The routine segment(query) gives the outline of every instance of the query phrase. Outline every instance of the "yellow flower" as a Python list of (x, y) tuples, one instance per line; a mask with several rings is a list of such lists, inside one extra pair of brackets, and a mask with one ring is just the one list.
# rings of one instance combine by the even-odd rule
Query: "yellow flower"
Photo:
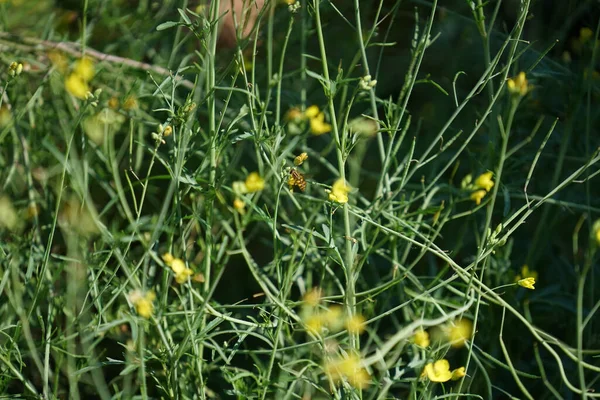
[(163, 261), (169, 266), (174, 259), (174, 258), (171, 253), (164, 253), (162, 257)]
[(329, 194), (329, 200), (332, 201), (343, 204), (348, 202), (349, 198), (348, 197), (348, 193), (350, 192), (351, 188), (347, 185), (343, 179), (338, 179), (333, 185), (331, 192)]
[(325, 366), (325, 371), (334, 382), (338, 384), (345, 379), (347, 380), (349, 384), (357, 388), (362, 389), (366, 388), (370, 382), (370, 376), (366, 370), (362, 367), (360, 358), (356, 355), (349, 355), (349, 356), (337, 359), (332, 361), (328, 361)]
[(92, 59), (88, 57), (83, 57), (75, 62), (75, 67), (74, 65), (73, 73), (79, 76), (84, 81), (88, 82), (95, 76), (95, 71)]
[(180, 284), (185, 283), (189, 277), (193, 275), (193, 271), (189, 268), (187, 268), (185, 262), (179, 258), (175, 258), (169, 253), (165, 253), (162, 258), (165, 262), (171, 269), (175, 275), (176, 282)]
[(72, 95), (76, 97), (81, 99), (85, 99), (89, 91), (89, 87), (86, 81), (80, 76), (72, 72), (65, 81), (65, 87), (68, 92)]
[(520, 72), (517, 77), (513, 78), (509, 78), (507, 82), (509, 92), (514, 95), (525, 96), (531, 88), (526, 78), (526, 74), (524, 72)]
[(538, 278), (538, 275), (537, 271), (533, 270), (530, 271), (530, 270), (527, 264), (526, 264), (522, 266), (521, 272), (520, 274), (516, 276), (515, 281), (517, 282), (521, 280), (521, 279), (530, 278), (534, 278), (534, 280)]
[(247, 192), (251, 193), (259, 191), (261, 191), (264, 189), (265, 183), (264, 179), (256, 172), (253, 172), (248, 175), (245, 182), (245, 185)]
[(313, 288), (304, 295), (303, 300), (306, 304), (307, 305), (311, 307), (316, 307), (320, 303), (321, 297), (321, 289), (317, 287)]
[(306, 318), (305, 323), (307, 330), (311, 333), (316, 335), (317, 334), (321, 333), (322, 330), (325, 326), (324, 322), (323, 315), (319, 313), (316, 313)]
[(305, 152), (304, 152), (294, 158), (294, 165), (299, 166), (303, 164), (303, 162), (307, 160), (308, 158), (308, 154)]
[(480, 175), (475, 181), (475, 186), (479, 188), (483, 189), (487, 192), (488, 192), (493, 188), (494, 184), (493, 180), (492, 182), (493, 173), (488, 171)]
[(461, 367), (452, 371), (452, 376), (451, 378), (453, 381), (458, 380), (460, 379), (466, 375), (465, 367)]
[(472, 337), (473, 329), (473, 325), (471, 321), (467, 319), (463, 318), (450, 325), (447, 328), (447, 336), (451, 346), (456, 348), (464, 346), (465, 342)]
[(318, 106), (314, 105), (308, 107), (304, 113), (304, 116), (307, 118), (314, 118), (318, 116), (321, 112)]
[(530, 278), (525, 278), (518, 281), (517, 283), (521, 286), (528, 289), (533, 290), (536, 288), (534, 286), (536, 282), (535, 279), (536, 278), (528, 277)]
[(331, 131), (331, 125), (325, 122), (325, 116), (316, 105), (311, 105), (304, 113), (304, 118), (308, 118), (310, 121), (310, 126), (312, 134), (317, 135), (321, 135), (327, 133)]
[(330, 124), (329, 124), (324, 121), (325, 116), (322, 112), (315, 117), (310, 119), (310, 125), (311, 131), (313, 135), (321, 135), (330, 132), (332, 128)]
[(413, 341), (415, 344), (421, 347), (428, 347), (430, 344), (430, 340), (428, 332), (424, 331), (422, 329), (414, 333)]
[(139, 315), (144, 318), (149, 318), (152, 314), (154, 307), (153, 302), (156, 296), (153, 291), (149, 291), (144, 293), (139, 290), (135, 290), (130, 292), (128, 296), (130, 301), (132, 302), (138, 314)]
[(241, 214), (244, 214), (245, 212), (245, 204), (243, 200), (239, 198), (236, 198), (233, 203), (233, 207)]
[(485, 196), (487, 194), (486, 190), (482, 189), (478, 190), (477, 190), (471, 193), (470, 198), (472, 200), (477, 204), (475, 205), (480, 205), (482, 200)]
[(346, 327), (346, 328), (350, 333), (361, 334), (364, 332), (365, 328), (365, 319), (362, 315), (358, 314), (355, 315), (347, 319), (345, 323)]
[(190, 268), (186, 268), (175, 274), (175, 278), (177, 283), (182, 284), (186, 282), (187, 282), (188, 278), (193, 275), (193, 270), (189, 269)]
[(445, 359), (443, 359), (433, 362), (435, 363), (428, 363), (425, 367), (421, 375), (421, 378), (427, 378), (433, 382), (445, 382), (449, 381), (452, 377), (452, 372), (450, 372), (449, 362)]

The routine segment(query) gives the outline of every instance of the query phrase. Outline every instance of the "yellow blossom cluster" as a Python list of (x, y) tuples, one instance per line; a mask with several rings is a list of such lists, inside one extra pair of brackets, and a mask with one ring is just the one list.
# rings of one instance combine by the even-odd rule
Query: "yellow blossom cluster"
[(350, 315), (346, 315), (343, 311), (342, 307), (338, 305), (334, 305), (330, 306), (325, 309), (320, 309), (319, 307), (321, 300), (321, 290), (318, 288), (314, 288), (305, 294), (303, 301), (301, 315), (304, 323), (308, 332), (316, 335), (321, 333), (326, 329), (331, 332), (337, 332), (344, 328), (350, 333), (359, 334), (363, 333), (365, 329), (365, 319), (361, 314)]
[(345, 380), (354, 387), (361, 389), (366, 388), (370, 382), (370, 376), (366, 369), (362, 365), (360, 357), (354, 354), (343, 357), (339, 357), (335, 359), (327, 361), (325, 364), (325, 371), (332, 381), (338, 384)]
[(294, 165), (297, 166), (301, 166), (308, 158), (308, 154), (305, 152), (302, 153), (294, 158)]
[(163, 261), (171, 268), (175, 275), (176, 283), (182, 284), (186, 282), (189, 277), (193, 275), (193, 271), (189, 268), (187, 268), (185, 262), (178, 258), (174, 258), (171, 253), (167, 253), (162, 256)]
[(421, 377), (423, 379), (428, 379), (433, 382), (446, 382), (450, 380), (458, 380), (466, 375), (465, 367), (461, 367), (450, 371), (450, 366), (448, 360), (442, 359), (434, 362), (426, 364), (422, 372)]
[(93, 61), (88, 57), (84, 57), (76, 61), (73, 69), (65, 81), (65, 89), (72, 95), (81, 99), (85, 99), (90, 91), (89, 85), (88, 84), (95, 75), (95, 71)]
[(245, 202), (240, 197), (242, 194), (258, 192), (264, 190), (265, 185), (265, 181), (258, 172), (252, 172), (247, 176), (245, 181), (235, 181), (232, 186), (233, 190), (236, 195), (236, 198), (233, 203), (234, 208), (242, 215), (245, 211)]
[(329, 200), (335, 202), (342, 204), (347, 203), (349, 199), (347, 194), (351, 191), (351, 187), (344, 181), (346, 180), (339, 178), (341, 179), (336, 180), (332, 187), (332, 188), (329, 194)]
[(129, 293), (128, 296), (129, 301), (131, 302), (136, 310), (137, 314), (144, 318), (150, 318), (153, 312), (154, 308), (153, 300), (157, 297), (153, 291), (149, 291), (143, 292), (139, 290), (134, 290)]
[(509, 91), (512, 95), (522, 97), (526, 95), (532, 88), (528, 83), (525, 72), (520, 72), (517, 76), (513, 78), (509, 78), (507, 82), (507, 86)]
[(481, 204), (481, 201), (485, 196), (494, 186), (494, 182), (492, 179), (493, 173), (489, 171), (478, 176), (475, 181), (474, 184), (469, 186), (470, 189), (473, 190), (469, 198), (474, 201), (477, 205)]
[(316, 136), (328, 133), (331, 131), (332, 127), (329, 123), (325, 122), (325, 114), (316, 105), (312, 105), (303, 112), (297, 108), (293, 108), (288, 111), (286, 115), (286, 119), (290, 124), (290, 131), (293, 133), (300, 133), (301, 129), (300, 127), (304, 122), (308, 121), (309, 123), (311, 133)]

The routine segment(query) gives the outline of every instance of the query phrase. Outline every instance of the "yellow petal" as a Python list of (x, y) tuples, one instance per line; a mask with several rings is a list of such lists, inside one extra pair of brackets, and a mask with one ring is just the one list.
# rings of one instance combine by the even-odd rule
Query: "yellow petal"
[(65, 81), (65, 87), (67, 91), (72, 95), (76, 97), (81, 99), (85, 99), (89, 90), (87, 83), (79, 75), (72, 73)]
[(84, 57), (76, 61), (73, 71), (76, 74), (84, 81), (88, 82), (94, 77), (95, 73), (94, 65), (92, 60), (88, 57)]
[(249, 193), (260, 191), (264, 189), (265, 183), (264, 179), (260, 177), (260, 175), (256, 172), (251, 172), (246, 179), (245, 184), (246, 188)]

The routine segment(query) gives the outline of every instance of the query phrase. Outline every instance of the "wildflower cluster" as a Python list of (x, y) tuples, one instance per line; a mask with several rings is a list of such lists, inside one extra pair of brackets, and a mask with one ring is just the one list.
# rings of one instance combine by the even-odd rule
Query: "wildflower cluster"
[(522, 97), (526, 95), (532, 88), (528, 83), (525, 72), (520, 72), (517, 76), (513, 78), (509, 78), (507, 82), (508, 89), (511, 95), (518, 97)]
[(76, 61), (73, 69), (65, 81), (65, 88), (70, 94), (78, 98), (83, 99), (87, 98), (90, 92), (89, 83), (95, 75), (95, 70), (93, 62), (89, 57), (84, 57)]
[(354, 387), (361, 389), (366, 388), (370, 382), (370, 376), (366, 369), (362, 366), (360, 357), (354, 354), (335, 358), (325, 363), (325, 372), (334, 383), (340, 384), (345, 380)]
[(185, 262), (178, 258), (174, 258), (171, 253), (167, 253), (162, 256), (163, 261), (171, 268), (175, 275), (175, 279), (177, 283), (182, 284), (186, 282), (189, 277), (193, 275), (193, 271), (189, 268), (187, 268)]
[[(320, 288), (314, 288), (305, 294), (302, 305), (301, 316), (308, 332), (317, 335), (327, 332), (337, 332), (345, 328), (349, 333), (356, 334), (360, 334), (364, 332), (365, 328), (365, 318), (359, 314), (349, 316), (344, 313), (341, 306), (335, 305), (330, 306), (324, 309), (320, 308), (322, 292)], [(329, 378), (336, 384), (340, 384), (344, 381), (357, 388), (364, 388), (369, 384), (370, 376), (366, 370), (362, 365), (362, 361), (358, 355), (353, 353), (341, 356), (335, 355), (331, 357), (327, 357), (325, 361), (324, 369)], [(337, 349), (337, 344), (331, 347)]]
[(330, 332), (336, 332), (345, 328), (348, 332), (359, 334), (363, 333), (365, 329), (365, 318), (359, 314), (349, 316), (344, 313), (341, 306), (335, 305), (330, 306), (323, 310), (319, 308), (321, 299), (321, 293), (320, 289), (316, 288), (310, 291), (304, 296), (301, 314), (302, 319), (308, 331), (313, 334), (322, 334), (326, 329)]
[(247, 176), (245, 181), (234, 181), (232, 187), (233, 191), (236, 195), (233, 205), (235, 209), (239, 212), (243, 214), (244, 213), (245, 203), (241, 196), (244, 194), (257, 192), (263, 190), (265, 186), (265, 182), (258, 172), (252, 172)]
[(293, 108), (289, 110), (286, 116), (286, 120), (288, 121), (288, 128), (291, 133), (301, 133), (306, 122), (308, 121), (311, 133), (317, 136), (325, 134), (330, 132), (332, 128), (330, 124), (325, 121), (325, 114), (316, 105), (312, 105), (303, 112), (297, 108)]
[(141, 290), (134, 290), (129, 293), (128, 296), (129, 301), (131, 302), (136, 310), (137, 314), (146, 319), (150, 318), (153, 312), (154, 308), (153, 302), (156, 297), (155, 292), (151, 291), (142, 292)]
[(472, 175), (470, 174), (466, 176), (463, 180), (461, 185), (463, 189), (471, 191), (470, 199), (474, 201), (476, 205), (480, 205), (482, 200), (486, 195), (493, 187), (495, 183), (492, 179), (493, 173), (489, 171), (480, 175), (476, 178), (475, 182), (472, 182)]

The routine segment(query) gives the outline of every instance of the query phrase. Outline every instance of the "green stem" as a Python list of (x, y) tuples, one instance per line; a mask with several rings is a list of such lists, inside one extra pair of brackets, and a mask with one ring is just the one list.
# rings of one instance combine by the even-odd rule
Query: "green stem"
[[(320, 13), (320, 0), (314, 0), (315, 15), (316, 27), (322, 64), (324, 78), (328, 85), (327, 92), (328, 106), (331, 119), (332, 130), (336, 144), (336, 152), (338, 164), (338, 170), (340, 177), (346, 183), (344, 147), (345, 140), (342, 140), (337, 121), (333, 96), (330, 90), (330, 78)], [(356, 314), (355, 281), (354, 272), (354, 258), (351, 237), (351, 227), (348, 203), (344, 203), (343, 208), (345, 250), (344, 269), (346, 281), (346, 286), (345, 301), (348, 314), (352, 316)], [(351, 348), (357, 352), (361, 349), (357, 334), (350, 334), (350, 340)]]

